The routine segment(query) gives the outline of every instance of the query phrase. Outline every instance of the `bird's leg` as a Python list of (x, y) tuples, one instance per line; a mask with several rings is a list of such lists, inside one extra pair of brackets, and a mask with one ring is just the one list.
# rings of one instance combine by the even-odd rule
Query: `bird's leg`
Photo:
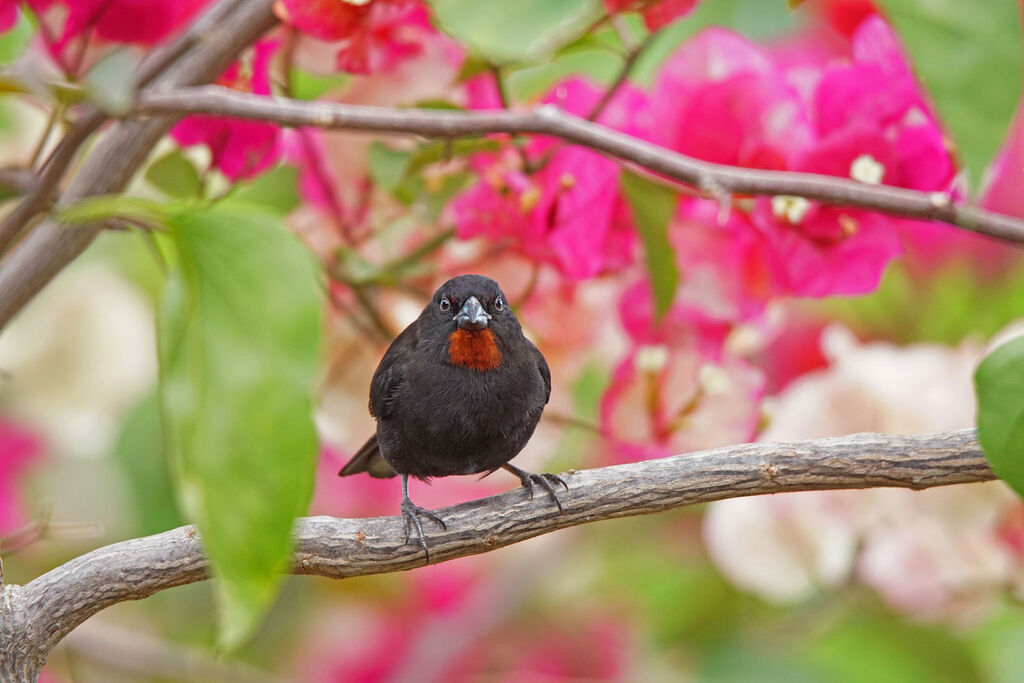
[(410, 544), (411, 531), (414, 526), (419, 537), (419, 542), (425, 553), (427, 564), (430, 560), (428, 549), (419, 517), (424, 516), (438, 523), (446, 531), (447, 527), (439, 515), (414, 504), (409, 497), (408, 488), (408, 474), (401, 474), (403, 496), (401, 504), (401, 509), (405, 524), (406, 538), (406, 543)]
[(525, 471), (513, 465), (506, 463), (501, 467), (518, 477), (519, 477), (524, 487), (528, 489), (532, 500), (534, 493), (534, 485), (538, 484), (550, 494), (561, 513), (563, 509), (553, 485), (562, 485), (568, 492), (568, 487), (565, 481), (556, 475), (549, 473), (538, 474)]

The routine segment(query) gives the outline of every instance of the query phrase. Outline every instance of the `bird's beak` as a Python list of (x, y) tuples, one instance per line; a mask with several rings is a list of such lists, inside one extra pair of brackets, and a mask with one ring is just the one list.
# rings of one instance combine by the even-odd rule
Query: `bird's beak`
[(465, 302), (458, 313), (453, 319), (456, 321), (459, 328), (469, 331), (477, 331), (488, 327), (489, 320), (491, 317), (485, 310), (477, 298), (471, 296)]

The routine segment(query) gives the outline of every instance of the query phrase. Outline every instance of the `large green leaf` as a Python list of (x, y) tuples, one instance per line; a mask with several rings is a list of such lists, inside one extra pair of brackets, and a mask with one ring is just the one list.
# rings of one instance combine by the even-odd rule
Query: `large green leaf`
[(978, 402), (978, 425), (979, 439), (993, 471), (1010, 485), (1019, 495), (1024, 496), (1024, 337), (1019, 337), (1002, 345), (984, 359), (975, 373), (975, 384)]
[(279, 165), (249, 181), (236, 183), (230, 194), (231, 201), (248, 204), (283, 215), (291, 212), (301, 204), (298, 188), (298, 170), (293, 166)]
[(561, 43), (575, 39), (583, 28), (600, 15), (601, 6), (598, 0), (520, 0), (496, 3), (477, 0), (429, 0), (442, 29), (489, 61), (499, 64), (523, 61), (539, 57), (560, 47)]
[(146, 535), (158, 533), (180, 526), (183, 522), (175, 500), (164, 450), (158, 402), (155, 394), (149, 394), (123, 419), (121, 431), (115, 450), (115, 457), (130, 483), (134, 500), (135, 516), (140, 534)]
[(144, 174), (147, 181), (170, 197), (179, 198), (188, 198), (197, 197), (201, 194), (203, 184), (198, 171), (192, 162), (178, 148), (169, 152), (152, 163)]
[(252, 631), (274, 597), (289, 560), (293, 519), (306, 511), (311, 495), (317, 447), (311, 415), (311, 389), (316, 369), (320, 336), (319, 286), (312, 257), (273, 217), (254, 207), (225, 205), (179, 213), (170, 220), (177, 261), (166, 285), (158, 316), (161, 405), (165, 435), (184, 512), (197, 525), (219, 586), (223, 645), (236, 646)]
[(640, 234), (645, 254), (646, 264), (658, 315), (663, 315), (671, 306), (679, 279), (679, 273), (675, 262), (674, 253), (668, 238), (668, 227), (676, 206), (676, 196), (673, 191), (635, 174), (623, 170), (620, 182), (623, 193), (630, 206), (635, 226)]
[(1020, 6), (1016, 0), (928, 0), (879, 0), (879, 4), (897, 29), (911, 56), (914, 67), (954, 138), (975, 186), (1006, 135), (1021, 93), (1022, 75), (1022, 42)]

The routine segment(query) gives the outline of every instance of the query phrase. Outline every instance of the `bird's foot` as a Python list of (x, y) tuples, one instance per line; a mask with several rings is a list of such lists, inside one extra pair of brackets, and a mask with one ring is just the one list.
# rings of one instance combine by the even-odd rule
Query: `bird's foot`
[(401, 507), (402, 513), (405, 524), (406, 538), (406, 544), (411, 543), (411, 532), (414, 527), (416, 530), (420, 546), (424, 549), (427, 564), (430, 561), (429, 550), (426, 543), (420, 519), (420, 517), (425, 517), (432, 520), (442, 527), (442, 529), (447, 530), (447, 526), (440, 516), (434, 512), (416, 505), (407, 497), (402, 500)]
[(549, 473), (532, 473), (510, 465), (505, 465), (505, 469), (520, 477), (522, 486), (528, 489), (531, 500), (534, 498), (534, 489), (535, 485), (540, 485), (552, 498), (558, 508), (559, 512), (564, 512), (563, 508), (555, 490), (555, 486), (561, 485), (568, 492), (568, 486), (564, 480), (555, 474)]

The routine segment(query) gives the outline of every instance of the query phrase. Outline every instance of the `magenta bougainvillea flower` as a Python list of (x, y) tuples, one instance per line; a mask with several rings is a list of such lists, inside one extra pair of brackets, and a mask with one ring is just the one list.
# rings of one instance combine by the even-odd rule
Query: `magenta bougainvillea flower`
[(367, 0), (359, 1), (333, 0), (280, 0), (275, 6), (278, 14), (284, 22), (317, 39), (340, 44), (337, 54), (337, 66), (340, 70), (357, 74), (367, 74), (392, 68), (399, 63), (422, 52), (424, 39), (435, 34), (426, 6), (418, 0)]
[(45, 20), (49, 20), (51, 11), (63, 18), (63, 27), (51, 49), (59, 55), (74, 40), (87, 34), (104, 41), (126, 43), (153, 44), (159, 42), (178, 29), (211, 0), (177, 0), (170, 2), (163, 0), (28, 0), (27, 4)]
[[(670, 58), (658, 78), (653, 97), (655, 117), (670, 124), (656, 128), (661, 142), (683, 153), (714, 162), (758, 168), (812, 172), (922, 190), (951, 191), (955, 168), (940, 128), (909, 67), (894, 33), (882, 19), (874, 15), (861, 23), (851, 39), (851, 59), (824, 66), (809, 74), (805, 64), (798, 77), (745, 38), (722, 29), (708, 29)], [(741, 241), (766, 247), (753, 280), (769, 284), (772, 295), (821, 296), (864, 293), (875, 289), (886, 265), (902, 252), (901, 233), (907, 222), (859, 210), (824, 206), (796, 196), (755, 199), (750, 208), (738, 203), (747, 220), (733, 223), (733, 236), (755, 229), (761, 238), (745, 237)], [(721, 232), (721, 225), (703, 229)]]
[[(252, 177), (265, 170), (281, 156), (280, 129), (271, 123), (197, 115), (185, 118), (170, 131), (172, 136), (181, 146), (206, 145), (211, 153), (211, 165), (233, 181)], [(236, 61), (218, 81), (222, 85), (263, 95), (270, 95), (269, 63), (278, 46), (277, 41), (261, 41), (254, 46), (249, 64), (244, 66)]]
[(18, 16), (18, 8), (19, 2), (16, 0), (0, 0), (0, 33), (9, 30), (17, 22)]
[[(637, 242), (628, 209), (618, 190), (620, 168), (616, 162), (591, 151), (546, 139), (535, 139), (521, 152), (510, 147), (500, 153), (479, 157), (473, 162), (483, 177), (453, 201), (452, 210), (459, 238), (485, 237), (494, 241), (509, 241), (529, 257), (556, 265), (564, 275), (578, 281), (633, 262)], [(646, 97), (638, 90), (627, 86), (618, 93), (598, 119), (602, 123), (635, 134), (643, 134)], [(600, 100), (600, 89), (581, 79), (575, 78), (559, 84), (543, 99), (573, 113), (586, 115)], [(478, 102), (486, 106), (492, 103), (486, 88), (476, 88)], [(524, 172), (524, 156), (533, 173)]]
[(0, 534), (8, 533), (24, 523), (25, 519), (17, 499), (17, 491), (16, 482), (28, 465), (40, 455), (41, 449), (40, 444), (36, 438), (7, 421), (0, 420)]
[(655, 31), (676, 20), (688, 14), (697, 4), (699, 0), (603, 0), (608, 13), (614, 13), (626, 11), (639, 11), (649, 30)]

